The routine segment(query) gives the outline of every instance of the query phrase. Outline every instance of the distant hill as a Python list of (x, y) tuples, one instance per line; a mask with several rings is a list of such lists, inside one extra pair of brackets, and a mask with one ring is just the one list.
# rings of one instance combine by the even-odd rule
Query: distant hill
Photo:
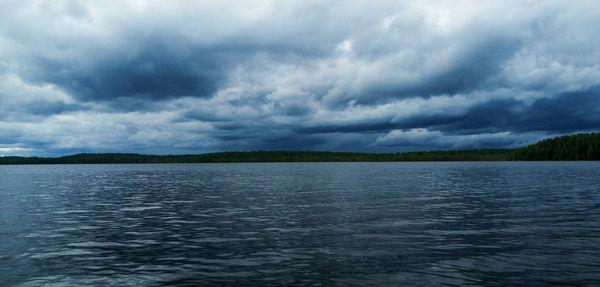
[(115, 163), (221, 163), (244, 162), (356, 162), (407, 161), (528, 161), (563, 160), (600, 160), (600, 133), (595, 133), (564, 136), (544, 140), (532, 145), (515, 149), (488, 149), (394, 153), (357, 153), (313, 151), (262, 151), (228, 152), (180, 155), (167, 155), (163, 156), (126, 153), (85, 153), (54, 158), (28, 157), (18, 157), (14, 156), (0, 157), (0, 164), (92, 164)]

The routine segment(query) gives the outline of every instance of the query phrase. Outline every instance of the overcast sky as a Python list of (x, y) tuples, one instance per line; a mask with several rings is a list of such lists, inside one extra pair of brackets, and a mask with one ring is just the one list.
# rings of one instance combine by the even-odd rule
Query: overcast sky
[(82, 152), (130, 152), (160, 154), (197, 153), (232, 150), (310, 150), (388, 152), (441, 149), (517, 147), (551, 136), (600, 130), (600, 12), (598, 1), (371, 1), (132, 1), (0, 0), (0, 155), (31, 155), (54, 156)]

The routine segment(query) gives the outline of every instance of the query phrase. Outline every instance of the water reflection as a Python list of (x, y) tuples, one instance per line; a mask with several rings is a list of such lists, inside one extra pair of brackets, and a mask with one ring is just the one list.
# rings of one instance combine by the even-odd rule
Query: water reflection
[(450, 286), (557, 285), (584, 285), (599, 281), (600, 227), (599, 163), (346, 163), (165, 165), (5, 166), (0, 166), (0, 273), (7, 285), (39, 286), (44, 284), (148, 286), (163, 285), (287, 285), (445, 285)]

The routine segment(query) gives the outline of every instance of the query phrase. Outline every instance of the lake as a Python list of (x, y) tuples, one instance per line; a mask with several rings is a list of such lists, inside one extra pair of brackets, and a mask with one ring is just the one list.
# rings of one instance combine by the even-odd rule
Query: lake
[(284, 285), (327, 286), (600, 286), (600, 162), (431, 162), (427, 163), (284, 163), (112, 165), (44, 165), (0, 166), (0, 286), (171, 286), (280, 286)]

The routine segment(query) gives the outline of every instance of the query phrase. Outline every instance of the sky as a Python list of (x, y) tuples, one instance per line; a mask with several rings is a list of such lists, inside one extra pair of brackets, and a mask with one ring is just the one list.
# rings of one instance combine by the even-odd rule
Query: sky
[(597, 1), (540, 1), (536, 0), (500, 1), (337, 1), (261, 1), (105, 0), (101, 1), (35, 0), (4, 0), (0, 2), (0, 155), (57, 156), (82, 152), (132, 152), (150, 154), (176, 154), (239, 150), (310, 150), (380, 152), (520, 147), (556, 135), (600, 131), (600, 12)]

